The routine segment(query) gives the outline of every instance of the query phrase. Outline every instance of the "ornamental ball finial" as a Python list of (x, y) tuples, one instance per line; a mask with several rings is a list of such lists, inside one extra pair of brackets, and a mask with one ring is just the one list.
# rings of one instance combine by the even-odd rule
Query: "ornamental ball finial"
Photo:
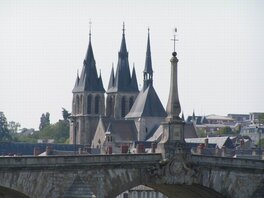
[(174, 51), (172, 54), (173, 57), (176, 57), (177, 53)]

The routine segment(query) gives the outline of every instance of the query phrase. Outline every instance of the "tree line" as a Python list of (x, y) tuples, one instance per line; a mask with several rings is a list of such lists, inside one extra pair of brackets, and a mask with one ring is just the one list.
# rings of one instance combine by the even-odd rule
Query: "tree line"
[(71, 114), (64, 108), (62, 108), (62, 117), (63, 119), (53, 124), (50, 123), (50, 113), (48, 112), (44, 113), (41, 115), (40, 120), (39, 131), (35, 131), (34, 129), (28, 129), (24, 128), (19, 131), (20, 126), (21, 127), (20, 123), (13, 121), (8, 121), (4, 113), (5, 112), (0, 112), (0, 142), (9, 142), (11, 141), (16, 142), (20, 142), (37, 143), (39, 139), (45, 140), (46, 139), (53, 139), (55, 144), (56, 143), (68, 143), (69, 141), (69, 117)]

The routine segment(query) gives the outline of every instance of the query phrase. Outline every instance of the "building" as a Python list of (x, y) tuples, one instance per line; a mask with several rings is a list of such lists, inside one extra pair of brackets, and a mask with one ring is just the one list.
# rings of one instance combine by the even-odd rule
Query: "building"
[[(153, 85), (153, 74), (150, 41), (150, 35), (148, 29), (146, 57), (143, 75), (143, 88), (139, 93), (135, 67), (131, 71), (129, 65), (125, 34), (125, 28), (123, 24), (121, 44), (118, 54), (118, 61), (116, 71), (112, 68), (109, 80), (108, 88), (106, 93), (103, 84), (101, 74), (98, 75), (91, 42), (91, 29), (89, 33), (89, 42), (87, 52), (83, 64), (81, 75), (77, 75), (76, 81), (73, 89), (72, 112), (70, 130), (70, 143), (75, 144), (81, 144), (88, 145), (95, 148), (100, 148), (102, 152), (108, 152), (109, 148), (113, 152), (120, 152), (124, 146), (131, 146), (136, 141), (147, 141), (158, 131), (162, 129), (161, 124), (167, 116), (166, 112)], [(192, 134), (188, 137), (197, 137), (194, 125), (186, 125), (186, 129)]]

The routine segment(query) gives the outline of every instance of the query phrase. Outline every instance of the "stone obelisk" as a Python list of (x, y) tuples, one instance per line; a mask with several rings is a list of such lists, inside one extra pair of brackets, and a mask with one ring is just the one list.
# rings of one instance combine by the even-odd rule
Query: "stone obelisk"
[(162, 123), (163, 129), (162, 139), (161, 140), (158, 145), (157, 151), (161, 153), (162, 153), (163, 158), (168, 158), (168, 159), (172, 158), (175, 154), (179, 153), (183, 153), (185, 149), (184, 130), (184, 122), (185, 121), (180, 118), (181, 109), (178, 92), (178, 78), (177, 80), (178, 73), (177, 69), (178, 63), (177, 53), (175, 51), (175, 47), (176, 35), (174, 35), (174, 51), (172, 54), (172, 58), (170, 59), (171, 65), (171, 71), (170, 88), (168, 101), (166, 110), (168, 115), (166, 118), (164, 123)]

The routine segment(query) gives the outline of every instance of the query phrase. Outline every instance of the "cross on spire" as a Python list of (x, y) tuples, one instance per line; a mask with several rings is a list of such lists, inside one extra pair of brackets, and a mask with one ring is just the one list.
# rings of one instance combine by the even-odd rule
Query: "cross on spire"
[(123, 21), (123, 27), (122, 32), (123, 30), (123, 36), (125, 33), (125, 23)]
[(89, 39), (91, 42), (91, 25), (92, 23), (90, 19), (89, 24)]
[(176, 41), (178, 41), (178, 39), (176, 39), (177, 28), (175, 28), (174, 31), (173, 39), (170, 40), (173, 40), (174, 44), (174, 51), (172, 52), (175, 52), (175, 49)]

